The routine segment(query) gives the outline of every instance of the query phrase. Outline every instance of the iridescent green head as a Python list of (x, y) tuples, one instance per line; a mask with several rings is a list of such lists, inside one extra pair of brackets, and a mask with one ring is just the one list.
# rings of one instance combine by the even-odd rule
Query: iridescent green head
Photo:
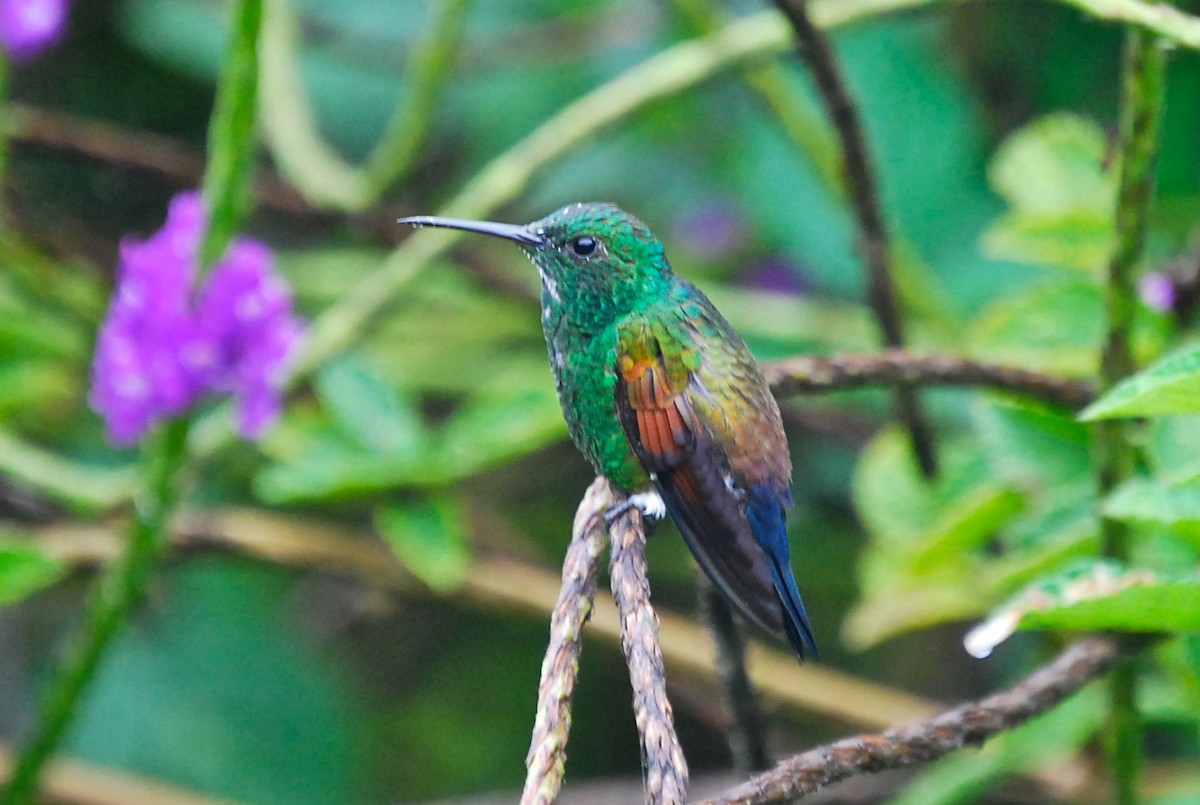
[(459, 229), (499, 237), (519, 244), (537, 267), (543, 284), (543, 306), (588, 326), (602, 326), (657, 299), (669, 290), (671, 270), (661, 244), (641, 221), (612, 204), (592, 202), (568, 205), (544, 218), (524, 226), (424, 216), (400, 219), (399, 223)]

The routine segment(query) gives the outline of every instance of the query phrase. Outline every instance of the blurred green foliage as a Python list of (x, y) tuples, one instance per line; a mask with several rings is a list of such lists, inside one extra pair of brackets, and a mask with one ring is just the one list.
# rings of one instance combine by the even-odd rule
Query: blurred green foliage
[[(104, 667), (71, 738), (69, 752), (240, 802), (269, 803), (413, 801), (516, 788), (521, 776), (546, 625), (453, 596), (480, 554), (555, 566), (589, 472), (567, 443), (539, 331), (536, 276), (513, 250), (473, 242), (422, 271), (345, 352), (297, 388), (280, 424), (259, 447), (225, 446), (199, 464), (189, 508), (236, 507), (376, 530), (427, 591), (377, 589), (371, 581), (217, 554), (185, 552), (169, 565)], [(1020, 618), (1020, 627), (1195, 629), (1195, 569), (1200, 556), (1200, 367), (1187, 320), (1142, 305), (1136, 314), (1135, 353), (1147, 369), (1094, 404), (1092, 415), (1137, 417), (1138, 473), (1103, 501), (1095, 493), (1091, 430), (1071, 412), (1006, 394), (930, 392), (943, 471), (932, 483), (921, 477), (882, 390), (845, 393), (786, 405), (797, 476), (792, 556), (830, 664), (949, 701), (996, 688), (1056, 642), (1055, 634), (1019, 635), (986, 666), (967, 658), (960, 641), (970, 623), (1052, 582), (1098, 552), (1100, 512), (1134, 528), (1132, 566), (1160, 580), (1082, 604), (1043, 607)], [(1102, 271), (1114, 241), (1111, 151), (1119, 32), (1050, 3), (964, 4), (872, 19), (838, 31), (835, 40), (863, 113), (903, 271), (898, 279), (914, 345), (1076, 378), (1094, 376), (1104, 333)], [(131, 456), (109, 449), (85, 403), (89, 357), (121, 235), (153, 230), (179, 180), (24, 140), (13, 143), (7, 178), (10, 213), (0, 237), (0, 504), (11, 523), (0, 551), (0, 619), (0, 673), (20, 681), (0, 703), (0, 730), (11, 739), (31, 717), (35, 687), (82, 598), (60, 580), (67, 566), (39, 541), (46, 521), (102, 521), (120, 512)], [(851, 216), (817, 155), (801, 151), (734, 72), (655, 105), (568, 154), (498, 216), (522, 222), (570, 201), (605, 197), (635, 211), (663, 237), (678, 271), (698, 280), (762, 359), (875, 349)], [(301, 308), (314, 318), (371, 275), (403, 233), (380, 228), (401, 213), (433, 212), (475, 173), (563, 105), (692, 32), (673, 7), (634, 0), (520, 3), (475, 0), (412, 173), (378, 204), (378, 220), (260, 203), (251, 228), (273, 244)], [(199, 154), (226, 39), (224, 4), (211, 0), (130, 0), (77, 4), (71, 35), (57, 52), (12, 74), (11, 100), (172, 136)], [(300, 71), (314, 119), (281, 122), (309, 126), (346, 160), (363, 160), (411, 91), (408, 58), (430, 21), (429, 3), (296, 1)], [(1102, 722), (1103, 704), (1092, 689), (1022, 730), (936, 765), (900, 802), (969, 802), (1013, 773), (1051, 766), (1088, 745)], [(1167, 122), (1147, 267), (1194, 272), (1197, 259), (1167, 264), (1198, 241), (1200, 194), (1194, 135), (1200, 120), (1200, 58), (1181, 50), (1171, 63)], [(588, 642), (571, 743), (570, 780), (639, 774), (625, 673), (615, 647)], [(1145, 716), (1152, 732), (1152, 760), (1200, 759), (1200, 642), (1193, 634), (1164, 642), (1148, 662)], [(694, 773), (728, 765), (707, 687), (681, 679), (676, 707)], [(691, 564), (672, 530), (649, 544), (656, 604), (692, 611)], [(780, 747), (807, 746), (846, 729), (810, 719), (783, 719)], [(788, 56), (791, 90), (811, 101), (812, 86)]]

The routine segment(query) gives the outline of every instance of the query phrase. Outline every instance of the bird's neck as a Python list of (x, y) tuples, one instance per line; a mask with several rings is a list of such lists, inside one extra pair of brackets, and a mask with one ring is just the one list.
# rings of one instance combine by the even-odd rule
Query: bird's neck
[(621, 320), (662, 301), (672, 295), (673, 275), (665, 274), (661, 276), (621, 282), (589, 283), (585, 277), (557, 281), (543, 275), (543, 287), (541, 296), (543, 325), (547, 339), (552, 345), (565, 349), (578, 348), (609, 331)]

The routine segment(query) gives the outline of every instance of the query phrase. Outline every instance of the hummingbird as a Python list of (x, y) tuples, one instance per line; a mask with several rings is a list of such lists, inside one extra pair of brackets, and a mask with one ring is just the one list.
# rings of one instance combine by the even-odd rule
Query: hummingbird
[(785, 518), (792, 504), (791, 461), (778, 405), (747, 345), (706, 296), (690, 282), (673, 272), (662, 244), (640, 220), (610, 203), (573, 203), (527, 226), (429, 216), (401, 218), (399, 224), (457, 229), (497, 237), (517, 244), (537, 268), (541, 281), (541, 318), (560, 403), (573, 441), (589, 462), (653, 522), (669, 513), (703, 571), (744, 619), (789, 642), (800, 659), (818, 657), (814, 637), (790, 564)]

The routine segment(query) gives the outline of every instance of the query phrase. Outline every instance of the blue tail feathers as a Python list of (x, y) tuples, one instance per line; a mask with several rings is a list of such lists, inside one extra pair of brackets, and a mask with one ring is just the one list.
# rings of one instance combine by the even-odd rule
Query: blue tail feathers
[(784, 515), (785, 506), (790, 504), (790, 490), (777, 490), (765, 484), (757, 484), (750, 487), (745, 511), (755, 538), (766, 554), (771, 564), (774, 586), (783, 610), (784, 629), (793, 648), (801, 659), (820, 659), (812, 629), (791, 568)]

